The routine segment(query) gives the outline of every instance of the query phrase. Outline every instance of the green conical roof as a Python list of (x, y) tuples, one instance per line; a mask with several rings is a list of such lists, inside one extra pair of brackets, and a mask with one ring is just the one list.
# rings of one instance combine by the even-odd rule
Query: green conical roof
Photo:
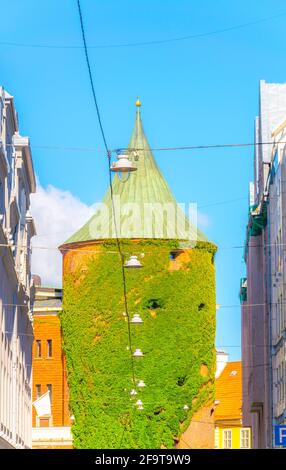
[[(137, 102), (137, 110), (135, 123), (128, 149), (129, 158), (137, 168), (137, 171), (132, 172), (128, 180), (123, 183), (116, 174), (112, 182), (117, 224), (117, 231), (119, 238), (140, 238), (176, 239), (193, 242), (200, 241), (207, 241), (206, 237), (190, 223), (183, 210), (177, 203), (166, 181), (162, 175), (157, 165), (145, 135), (142, 124), (140, 112), (140, 102)], [(68, 239), (64, 244), (102, 239), (115, 238), (116, 234), (112, 209), (112, 203), (109, 189), (94, 215), (84, 226)], [(138, 149), (137, 156), (133, 150)]]

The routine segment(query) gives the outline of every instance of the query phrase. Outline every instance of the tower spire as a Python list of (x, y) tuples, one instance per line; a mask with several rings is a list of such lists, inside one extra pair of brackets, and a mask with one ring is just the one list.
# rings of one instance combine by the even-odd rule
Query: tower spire
[[(136, 159), (133, 151), (137, 151), (136, 163), (137, 171), (132, 174), (124, 184), (116, 174), (112, 182), (113, 194), (117, 199), (119, 209), (118, 218), (118, 227), (120, 227), (120, 238), (154, 238), (183, 240), (187, 239), (205, 241), (206, 237), (192, 225), (176, 201), (165, 179), (161, 173), (147, 139), (143, 128), (140, 110), (141, 104), (138, 96), (136, 103), (136, 116), (132, 134), (128, 147), (130, 160)], [(103, 218), (99, 223), (97, 213), (76, 233), (65, 243), (93, 240), (98, 238), (96, 230), (99, 225), (104, 233), (99, 238), (114, 238), (114, 234), (110, 234), (110, 229), (113, 225), (113, 207), (109, 188), (103, 200), (105, 212), (102, 210)], [(175, 214), (175, 221), (170, 222), (165, 215), (167, 209)], [(153, 222), (155, 210), (156, 211), (157, 225)], [(153, 213), (149, 213), (152, 206)], [(163, 210), (158, 210), (159, 205)]]

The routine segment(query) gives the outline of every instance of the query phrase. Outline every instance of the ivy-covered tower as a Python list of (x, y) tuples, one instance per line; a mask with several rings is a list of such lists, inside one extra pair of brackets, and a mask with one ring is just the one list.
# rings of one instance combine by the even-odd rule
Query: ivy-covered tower
[[(132, 351), (139, 347), (145, 356), (133, 360), (135, 381), (143, 380), (146, 386), (137, 388), (137, 394), (134, 398), (129, 393), (134, 387), (132, 380), (132, 366), (122, 284), (121, 263), (117, 248), (110, 190), (106, 194), (102, 204), (86, 224), (60, 247), (63, 257), (63, 281), (64, 293), (63, 312), (61, 317), (70, 391), (70, 407), (75, 419), (73, 430), (75, 448), (142, 448), (213, 447), (212, 409), (214, 400), (215, 350), (215, 280), (214, 257), (216, 247), (192, 224), (178, 205), (157, 165), (143, 130), (140, 113), (140, 102), (136, 101), (137, 113), (128, 153), (137, 168), (124, 183), (116, 174), (112, 182), (117, 231), (125, 256), (136, 254), (143, 265), (143, 269), (125, 270), (129, 316), (140, 314), (143, 324), (131, 324)], [(140, 398), (145, 408), (139, 411), (135, 403)]]

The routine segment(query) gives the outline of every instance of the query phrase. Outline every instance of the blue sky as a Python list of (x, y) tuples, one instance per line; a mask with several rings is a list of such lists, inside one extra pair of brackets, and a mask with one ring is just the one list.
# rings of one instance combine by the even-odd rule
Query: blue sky
[[(135, 115), (134, 103), (138, 94), (141, 98), (143, 124), (150, 143), (154, 147), (165, 147), (222, 143), (249, 142), (253, 141), (253, 120), (258, 111), (258, 88), (260, 78), (270, 82), (285, 82), (284, 62), (286, 5), (283, 0), (231, 0), (202, 0), (198, 1), (182, 0), (119, 0), (82, 0), (88, 44), (92, 46), (130, 43), (173, 38), (215, 31), (285, 13), (285, 15), (257, 24), (221, 33), (188, 40), (148, 46), (114, 47), (91, 48), (90, 53), (100, 108), (110, 148), (124, 147), (128, 143)], [(102, 147), (82, 49), (61, 46), (82, 46), (76, 0), (16, 0), (1, 3), (2, 22), (0, 33), (0, 83), (15, 97), (20, 123), (21, 134), (30, 136), (36, 173), (43, 187), (50, 185), (70, 192), (88, 206), (101, 199), (107, 185), (107, 167), (103, 152), (94, 152), (41, 149), (36, 146), (83, 147)], [(196, 201), (207, 218), (204, 231), (219, 247), (216, 261), (217, 277), (217, 304), (237, 306), (232, 308), (222, 308), (218, 312), (217, 345), (229, 350), (232, 359), (240, 358), (240, 350), (236, 346), (240, 344), (239, 280), (245, 271), (241, 249), (228, 248), (243, 244), (247, 217), (248, 184), (253, 175), (253, 150), (249, 148), (200, 150), (180, 152), (156, 152), (155, 156), (178, 201)], [(58, 47), (22, 47), (26, 44)], [(236, 199), (228, 204), (214, 203)]]

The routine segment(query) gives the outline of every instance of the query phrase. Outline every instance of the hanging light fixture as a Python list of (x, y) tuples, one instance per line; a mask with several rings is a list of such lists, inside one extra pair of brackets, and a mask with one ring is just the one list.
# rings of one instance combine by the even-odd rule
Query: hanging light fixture
[(138, 410), (142, 410), (144, 409), (143, 404), (143, 402), (139, 399), (138, 401), (137, 399), (136, 405)]
[[(110, 168), (111, 171), (117, 173), (121, 181), (124, 182), (129, 178), (131, 172), (135, 171), (138, 169), (137, 168), (129, 158), (126, 150), (122, 151), (117, 152), (117, 161), (113, 162)], [(123, 175), (123, 174), (127, 175), (127, 176), (124, 180)]]
[(146, 385), (144, 381), (142, 380), (140, 380), (137, 385), (137, 387), (144, 388)]
[(183, 406), (183, 410), (188, 411), (189, 410), (189, 406), (186, 404)]
[(144, 355), (141, 350), (142, 349), (136, 349), (134, 353), (133, 352), (133, 357), (143, 357)]
[(131, 397), (132, 396), (136, 396), (137, 395), (137, 391), (134, 389), (133, 388), (130, 392)]
[(134, 324), (142, 324), (143, 322), (143, 321), (139, 314), (134, 314), (131, 320), (131, 323)]
[(141, 268), (142, 266), (142, 265), (138, 259), (137, 256), (133, 255), (131, 256), (130, 256), (129, 260), (126, 261), (124, 265), (125, 268)]

